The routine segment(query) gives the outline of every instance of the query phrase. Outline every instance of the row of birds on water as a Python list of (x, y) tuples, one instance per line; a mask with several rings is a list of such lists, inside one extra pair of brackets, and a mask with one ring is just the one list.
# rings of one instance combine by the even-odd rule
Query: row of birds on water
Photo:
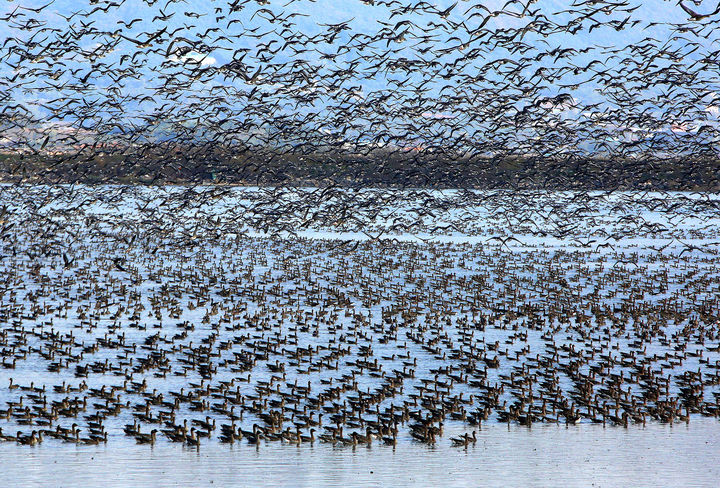
[(350, 445), (451, 442), (467, 448), (477, 442), (477, 433), (490, 422), (517, 425), (593, 423), (631, 428), (652, 423), (670, 424), (720, 415), (720, 345), (717, 253), (699, 249), (685, 253), (633, 252), (633, 264), (617, 263), (608, 249), (517, 245), (510, 251), (499, 243), (359, 242), (351, 253), (327, 239), (201, 237), (178, 246), (150, 232), (126, 239), (77, 239), (67, 254), (26, 255), (42, 229), (30, 227), (14, 244), (21, 249), (0, 261), (0, 365), (9, 383), (0, 387), (0, 439), (31, 445), (52, 440), (84, 444), (111, 443), (124, 436), (139, 443), (176, 442), (192, 446), (215, 441), (261, 445), (268, 442)]

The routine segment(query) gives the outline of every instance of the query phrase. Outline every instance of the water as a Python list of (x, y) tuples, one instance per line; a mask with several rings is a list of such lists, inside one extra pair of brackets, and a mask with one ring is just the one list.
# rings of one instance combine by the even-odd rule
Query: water
[(720, 471), (717, 455), (720, 444), (720, 432), (715, 421), (694, 421), (691, 425), (653, 426), (642, 429), (618, 429), (587, 425), (567, 427), (538, 426), (531, 429), (490, 425), (480, 433), (476, 446), (466, 449), (440, 444), (433, 448), (416, 444), (395, 448), (377, 445), (354, 448), (334, 448), (323, 445), (293, 447), (268, 444), (256, 448), (245, 444), (231, 448), (214, 444), (195, 450), (164, 444), (154, 446), (59, 446), (22, 447), (0, 444), (0, 466), (5, 480), (13, 480), (8, 486), (40, 487), (49, 486), (119, 487), (134, 486), (326, 486), (330, 487), (417, 486), (498, 487), (517, 486), (540, 487), (619, 487), (632, 486), (639, 487), (716, 486)]
[[(690, 195), (668, 195), (675, 210), (670, 214), (649, 209), (660, 195), (618, 194), (596, 203), (566, 236), (538, 236), (519, 224), (523, 216), (510, 214), (515, 196), (502, 195), (490, 206), (448, 207), (454, 192), (437, 193), (436, 217), (405, 233), (389, 229), (390, 222), (408, 222), (419, 202), (410, 196), (395, 208), (383, 207), (365, 231), (324, 223), (292, 233), (279, 228), (303, 220), (297, 213), (282, 214), (275, 229), (256, 228), (241, 210), (271, 198), (256, 189), (233, 189), (209, 205), (202, 196), (185, 206), (184, 189), (81, 188), (68, 194), (55, 188), (33, 187), (0, 193), (18, 230), (3, 245), (1, 302), (4, 364), (14, 368), (0, 370), (0, 411), (24, 400), (0, 425), (7, 436), (47, 428), (19, 416), (23, 408), (40, 409), (40, 403), (87, 397), (88, 409), (75, 417), (62, 415), (52, 427), (77, 422), (84, 438), (91, 432), (89, 414), (103, 409), (102, 392), (53, 392), (59, 384), (122, 387), (112, 400), (121, 410), (106, 419), (107, 445), (79, 445), (49, 438), (33, 447), (0, 441), (0, 470), (13, 486), (120, 486), (691, 486), (717, 486), (720, 422), (695, 408), (688, 423), (661, 423), (648, 408), (648, 423), (630, 422), (628, 428), (592, 424), (599, 416), (589, 414), (567, 428), (558, 409), (558, 425), (535, 422), (531, 428), (499, 422), (500, 405), (479, 428), (446, 417), (443, 435), (431, 446), (414, 441), (404, 420), (394, 448), (375, 440), (370, 447), (280, 442), (219, 444), (217, 430), (196, 449), (171, 443), (161, 433), (155, 446), (139, 445), (121, 429), (139, 416), (146, 401), (162, 393), (168, 403), (180, 389), (201, 391), (198, 367), (188, 367), (189, 352), (211, 339), (213, 384), (252, 377), (236, 386), (249, 399), (281, 375), (269, 369), (277, 361), (286, 365), (277, 389), (258, 396), (275, 402), (309, 382), (313, 396), (342, 384), (350, 388), (331, 402), (354, 401), (387, 386), (391, 374), (412, 369), (399, 390), (376, 404), (384, 412), (401, 404), (424, 417), (432, 410), (423, 403), (431, 396), (468, 401), (471, 411), (487, 393), (464, 380), (451, 383), (450, 374), (462, 376), (469, 359), (457, 353), (475, 346), (501, 359), (497, 368), (472, 365), (470, 380), (506, 386), (498, 401), (510, 404), (528, 391), (515, 377), (533, 377), (537, 396), (543, 382), (555, 381), (560, 395), (574, 403), (577, 386), (588, 379), (591, 368), (611, 360), (596, 381), (597, 402), (641, 412), (644, 392), (635, 365), (618, 362), (629, 350), (670, 382), (665, 396), (679, 398), (685, 375), (703, 369), (703, 405), (717, 405), (718, 326), (712, 318), (719, 297), (717, 239), (720, 228), (713, 204), (694, 213), (703, 202)], [(625, 326), (606, 329), (593, 317), (583, 326), (575, 315), (544, 322), (541, 328), (527, 327), (524, 317), (497, 312), (523, 304), (590, 314), (590, 305), (619, 306), (630, 302), (648, 305)], [(208, 405), (198, 412), (184, 402), (172, 412), (174, 424), (209, 417), (224, 425), (230, 421), (222, 392), (207, 396)], [(235, 371), (234, 352), (266, 353), (246, 371)], [(238, 426), (248, 430), (262, 419), (258, 413), (238, 407)], [(151, 352), (166, 351), (165, 364), (132, 372)], [(287, 426), (317, 407), (300, 395)], [(372, 407), (344, 432), (364, 433), (364, 422), (381, 418)], [(366, 359), (360, 346), (371, 347), (381, 369), (358, 368), (357, 363)], [(448, 439), (477, 430), (477, 443), (454, 448)], [(633, 237), (613, 240), (613, 250), (589, 242), (617, 232)], [(660, 305), (670, 299), (678, 315), (669, 319), (656, 317)], [(537, 208), (574, 195), (536, 195)], [(660, 333), (634, 344), (645, 326), (658, 323)], [(604, 391), (610, 378), (624, 374), (618, 394)], [(371, 241), (367, 235), (386, 229), (395, 241)], [(535, 222), (536, 229), (550, 233), (558, 222), (548, 219)], [(82, 364), (104, 369), (77, 378), (75, 367)], [(551, 372), (534, 359), (558, 354)], [(450, 383), (451, 387), (428, 387), (416, 401), (423, 381)], [(124, 381), (148, 383), (144, 393), (127, 389)], [(284, 353), (314, 348), (310, 361)], [(349, 251), (334, 244), (337, 239), (361, 242)], [(432, 229), (439, 222), (452, 222), (457, 229), (446, 232)], [(47, 359), (56, 332), (63, 346)], [(487, 327), (476, 327), (476, 314), (492, 318)], [(711, 314), (701, 329), (690, 322), (702, 314)], [(345, 346), (349, 349), (337, 359), (317, 363)], [(502, 245), (491, 239), (507, 234), (518, 239)], [(148, 408), (152, 417), (171, 407), (155, 404)], [(50, 362), (66, 361), (67, 368), (49, 371)], [(308, 189), (286, 197), (286, 209)], [(318, 433), (333, 423), (326, 412)], [(58, 200), (44, 200), (48, 191), (61, 195)], [(312, 315), (303, 328), (295, 317)], [(291, 338), (276, 351), (269, 344)], [(9, 377), (24, 388), (8, 389)], [(157, 203), (160, 195), (171, 199), (165, 207)], [(546, 287), (562, 277), (568, 285)], [(371, 202), (379, 196), (370, 192), (362, 197)], [(584, 357), (576, 373), (569, 366)], [(403, 310), (417, 314), (405, 321)], [(538, 397), (528, 403), (539, 411)], [(686, 250), (688, 242), (704, 248)], [(679, 360), (678, 351), (692, 354)]]

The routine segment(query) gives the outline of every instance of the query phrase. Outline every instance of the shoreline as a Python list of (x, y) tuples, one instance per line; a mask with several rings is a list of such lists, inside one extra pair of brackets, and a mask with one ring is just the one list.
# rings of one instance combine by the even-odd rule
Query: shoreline
[(101, 154), (86, 156), (65, 153), (57, 155), (0, 155), (0, 184), (109, 184), (155, 186), (209, 185), (235, 187), (318, 187), (405, 189), (523, 190), (588, 191), (687, 191), (720, 192), (720, 158), (683, 158), (642, 160), (591, 158), (572, 160), (519, 157), (452, 157), (429, 154), (404, 154), (380, 152), (372, 155), (338, 154), (321, 154), (301, 155), (272, 153), (242, 154), (194, 154), (185, 152), (181, 162), (158, 159), (136, 160), (125, 154)]

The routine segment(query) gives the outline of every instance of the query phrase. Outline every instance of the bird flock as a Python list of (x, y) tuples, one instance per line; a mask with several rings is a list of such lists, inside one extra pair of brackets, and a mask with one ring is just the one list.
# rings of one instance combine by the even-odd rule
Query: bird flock
[(172, 1), (93, 1), (86, 5), (51, 0), (8, 5), (0, 21), (5, 36), (0, 47), (0, 123), (2, 138), (4, 180), (16, 182), (140, 182), (144, 183), (201, 182), (320, 186), (463, 187), (698, 190), (717, 190), (718, 84), (717, 12), (685, 2), (576, 1), (570, 4), (516, 0), (483, 3), (453, 2), (350, 1), (347, 13), (323, 0), (204, 2)]
[[(51, 0), (6, 4), (0, 20), (0, 176), (4, 182), (55, 184), (88, 183), (180, 184), (227, 183), (262, 186), (268, 197), (247, 210), (260, 220), (279, 213), (273, 202), (290, 191), (308, 207), (333, 196), (351, 210), (358, 206), (355, 192), (338, 192), (337, 188), (468, 189), (712, 191), (718, 190), (718, 53), (717, 11), (688, 0), (677, 2), (575, 1), (571, 4), (517, 0), (486, 2), (404, 2), (397, 0), (351, 0), (343, 9), (325, 0), (203, 2), (94, 0), (88, 4)], [(295, 191), (299, 186), (317, 188), (317, 192)], [(365, 223), (354, 211), (344, 215)]]
[[(207, 207), (185, 211), (188, 189), (175, 188), (159, 208), (155, 188), (128, 197), (129, 189), (86, 188), (81, 202), (64, 196), (60, 187), (46, 209), (12, 208), (20, 197), (2, 203), (5, 221), (27, 213), (0, 260), (0, 370), (7, 384), (0, 385), (0, 439), (19, 444), (59, 443), (110, 444), (126, 439), (142, 444), (179, 443), (194, 449), (208, 443), (309, 445), (325, 443), (335, 446), (445, 442), (469, 449), (489, 422), (532, 428), (534, 424), (601, 424), (609, 428), (637, 428), (654, 422), (667, 425), (720, 415), (720, 331), (718, 219), (713, 209), (706, 210), (707, 228), (678, 220), (683, 243), (658, 230), (603, 246), (602, 235), (629, 231), (608, 209), (598, 208), (567, 240), (536, 239), (531, 233), (494, 236), (499, 227), (515, 231), (517, 223), (489, 220), (484, 227), (466, 230), (466, 240), (411, 239), (423, 230), (391, 239), (356, 238), (351, 250), (329, 237), (275, 236), (217, 231), (217, 219)], [(251, 204), (255, 191), (238, 191), (234, 201), (215, 202), (217, 215), (226, 215), (226, 208)], [(645, 215), (656, 205), (651, 198), (631, 206)], [(84, 201), (113, 202), (114, 213), (95, 204), (92, 212)], [(37, 202), (46, 190), (28, 187), (26, 197)], [(677, 215), (697, 213), (679, 202), (671, 202)], [(505, 195), (505, 206), (517, 205), (512, 195)], [(655, 249), (637, 238), (659, 243)]]
[[(159, 2), (92, 1), (84, 8), (58, 0), (31, 5), (9, 5), (0, 20), (5, 35), (0, 50), (0, 97), (4, 147), (28, 158), (8, 163), (4, 172), (20, 180), (105, 181), (127, 176), (151, 183), (179, 177), (193, 181), (219, 176), (229, 181), (290, 183), (301, 177), (326, 183), (356, 182), (369, 166), (387, 183), (398, 186), (485, 186), (493, 183), (487, 172), (502, 167), (510, 183), (523, 186), (565, 186), (585, 180), (585, 185), (623, 186), (636, 171), (653, 180), (663, 163), (683, 161), (670, 186), (685, 188), (714, 188), (717, 151), (717, 13), (661, 1), (649, 6), (627, 1), (577, 1), (558, 9), (532, 1), (512, 0), (484, 4), (462, 1), (441, 6), (423, 2), (351, 0), (348, 14), (315, 1)], [(32, 161), (40, 156), (47, 174), (34, 175)], [(321, 171), (335, 164), (343, 171)]]
[(643, 2), (625, 0), (449, 2), (350, 0), (344, 6), (323, 0), (156, 1), (94, 0), (87, 3), (48, 0), (5, 4), (0, 11), (0, 335), (0, 440), (32, 445), (48, 441), (94, 445), (126, 437), (144, 445), (172, 441), (196, 448), (206, 442), (358, 445), (449, 442), (467, 449), (485, 424), (592, 423), (630, 428), (652, 422), (670, 424), (720, 415), (720, 332), (718, 328), (718, 178), (720, 7), (690, 0)]

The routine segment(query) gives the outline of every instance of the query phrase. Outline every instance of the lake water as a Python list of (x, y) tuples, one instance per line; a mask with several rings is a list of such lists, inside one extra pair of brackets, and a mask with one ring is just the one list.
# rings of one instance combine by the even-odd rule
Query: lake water
[(256, 447), (244, 445), (231, 448), (214, 444), (195, 450), (165, 444), (154, 446), (56, 446), (22, 447), (0, 444), (0, 465), (5, 486), (43, 487), (48, 486), (118, 487), (147, 486), (330, 486), (334, 487), (413, 486), (503, 487), (514, 486), (543, 487), (675, 487), (682, 486), (715, 487), (720, 476), (720, 432), (716, 421), (695, 421), (688, 426), (681, 425), (623, 429), (585, 425), (572, 427), (538, 426), (531, 429), (490, 425), (481, 432), (476, 445), (467, 449), (441, 444), (434, 448), (417, 445), (360, 447), (356, 448), (334, 448), (322, 445), (294, 447), (269, 444)]
[[(0, 199), (9, 211), (1, 225), (17, 225), (2, 243), (0, 425), (7, 436), (77, 423), (84, 439), (93, 430), (91, 413), (103, 412), (107, 443), (85, 445), (48, 438), (35, 447), (0, 441), (0, 486), (629, 486), (719, 486), (720, 421), (713, 417), (720, 395), (717, 301), (720, 296), (717, 199), (684, 194), (618, 194), (587, 202), (583, 215), (564, 223), (551, 216), (560, 201), (568, 211), (573, 194), (535, 194), (531, 223), (514, 209), (516, 196), (501, 193), (487, 205), (459, 204), (453, 192), (437, 192), (422, 223), (413, 228), (414, 209), (424, 205), (415, 195), (384, 205), (381, 192), (358, 195), (369, 217), (361, 229), (334, 219), (334, 205), (321, 202), (311, 226), (294, 205), (309, 188), (277, 199), (256, 189), (224, 189), (222, 196), (187, 195), (183, 188), (163, 189), (4, 187)], [(139, 418), (145, 435), (155, 426), (213, 419), (221, 426), (240, 413), (236, 426), (250, 431), (272, 409), (285, 411), (282, 425), (307, 435), (317, 412), (326, 415), (317, 432), (346, 421), (345, 443), (274, 441), (219, 443), (217, 430), (197, 447), (172, 443), (161, 432), (155, 445), (139, 445), (121, 429)], [(399, 422), (396, 445), (347, 445), (348, 434), (362, 435), (366, 426), (398, 413), (402, 406), (416, 419)], [(426, 420), (444, 430), (434, 443), (416, 442), (408, 426)], [(498, 420), (516, 405), (538, 417), (530, 427)], [(246, 210), (283, 207), (272, 228), (263, 228)], [(609, 326), (594, 315), (600, 306), (626, 318)], [(479, 412), (484, 401), (488, 412), (480, 428), (458, 414)], [(457, 448), (449, 440), (476, 430), (478, 441)], [(689, 410), (689, 422), (663, 419), (662, 399), (675, 416)], [(574, 426), (575, 404), (606, 409), (613, 422), (583, 407)], [(40, 422), (51, 406), (62, 413), (49, 428)], [(532, 308), (558, 315), (532, 325)], [(86, 398), (85, 411), (66, 413), (75, 398)], [(90, 390), (53, 392), (53, 387), (76, 386), (83, 380)], [(621, 409), (637, 417), (624, 428), (617, 419)], [(202, 396), (170, 404), (191, 390)], [(580, 398), (579, 391), (592, 384), (594, 396)], [(648, 384), (663, 386), (659, 394), (649, 394)], [(256, 358), (239, 369), (238, 357)], [(212, 370), (209, 381), (200, 371), (200, 364)], [(673, 212), (654, 210), (660, 201)], [(385, 230), (387, 239), (370, 239)], [(129, 385), (146, 382), (144, 391)], [(236, 411), (227, 402), (239, 399)]]

